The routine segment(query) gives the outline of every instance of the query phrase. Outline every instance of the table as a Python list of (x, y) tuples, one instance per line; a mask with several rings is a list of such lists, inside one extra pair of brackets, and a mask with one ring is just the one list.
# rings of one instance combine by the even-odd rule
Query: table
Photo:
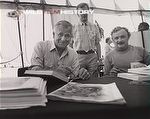
[[(3, 119), (149, 119), (150, 117), (150, 85), (138, 85), (130, 84), (130, 80), (114, 77), (105, 76), (105, 77), (98, 78), (94, 78), (89, 80), (84, 81), (80, 81), (78, 82), (85, 83), (103, 83), (103, 84), (115, 82), (120, 91), (125, 99), (127, 103), (126, 105), (122, 105), (98, 104), (83, 103), (75, 102), (55, 101), (48, 100), (47, 106), (45, 107), (40, 107), (40, 106), (23, 109), (7, 110), (0, 110), (0, 118)], [(60, 81), (61, 82), (52, 80), (54, 81), (49, 81), (48, 84), (48, 90), (49, 92), (54, 90), (60, 87), (65, 84)]]

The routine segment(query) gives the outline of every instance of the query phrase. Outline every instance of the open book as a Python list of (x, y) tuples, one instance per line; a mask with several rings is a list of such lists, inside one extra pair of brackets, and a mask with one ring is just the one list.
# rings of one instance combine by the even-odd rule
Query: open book
[(115, 83), (107, 84), (84, 84), (72, 82), (69, 82), (69, 83), (58, 89), (48, 94), (47, 97), (48, 99), (55, 100), (69, 101), (76, 102), (96, 103), (111, 104), (124, 104), (126, 103), (123, 97), (120, 92)]
[(65, 82), (68, 82), (69, 80), (67, 76), (66, 76), (62, 73), (57, 71), (43, 70), (26, 70), (25, 73), (25, 75), (32, 76), (40, 76), (38, 77), (47, 76), (51, 76), (59, 79)]

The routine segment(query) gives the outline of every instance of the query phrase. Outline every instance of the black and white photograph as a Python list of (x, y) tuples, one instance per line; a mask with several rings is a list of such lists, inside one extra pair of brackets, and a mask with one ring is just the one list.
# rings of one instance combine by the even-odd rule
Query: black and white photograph
[(129, 119), (150, 119), (150, 31), (150, 0), (0, 0), (0, 119), (7, 119), (62, 119)]
[[(57, 100), (57, 99), (70, 101), (81, 102), (94, 103), (115, 104), (124, 104), (126, 103), (124, 99), (118, 89), (115, 83), (107, 84), (84, 84), (71, 82), (69, 83), (55, 91), (48, 94), (48, 99), (52, 99)], [(113, 88), (113, 92), (112, 90)]]

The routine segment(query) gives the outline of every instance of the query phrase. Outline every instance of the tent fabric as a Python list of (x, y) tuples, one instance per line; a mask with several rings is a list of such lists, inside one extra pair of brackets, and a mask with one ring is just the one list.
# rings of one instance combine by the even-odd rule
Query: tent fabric
[[(149, 0), (131, 0), (133, 1), (129, 0), (92, 0), (92, 4), (97, 7), (100, 8), (116, 9), (115, 8), (115, 2), (116, 4), (120, 9), (125, 10), (125, 9), (127, 10), (128, 9), (137, 10), (139, 6), (139, 5), (143, 7), (143, 8), (148, 10), (149, 8), (150, 10), (149, 5), (150, 0), (149, 2)], [(26, 2), (31, 3), (41, 3), (41, 1), (45, 1), (48, 4), (66, 5), (66, 1), (74, 6), (76, 6), (79, 2), (80, 4), (81, 0), (1, 0), (0, 1), (4, 2), (4, 1), (8, 2), (12, 2), (16, 1), (15, 2), (19, 1), (17, 2), (28, 3)], [(82, 2), (90, 3), (90, 0), (82, 0)]]
[[(82, 2), (84, 2), (89, 3), (90, 7), (94, 10), (94, 14), (91, 15), (90, 20), (94, 22), (96, 20), (100, 26), (104, 29), (104, 33), (105, 37), (108, 37), (112, 29), (117, 25), (128, 27), (128, 29), (132, 32), (137, 31), (137, 27), (141, 20), (140, 12), (141, 10), (144, 17), (144, 21), (148, 22), (149, 24), (150, 18), (150, 9), (146, 9), (148, 8), (144, 5), (148, 5), (148, 3), (140, 1), (140, 5), (145, 9), (139, 9), (138, 6), (138, 0), (133, 0), (129, 2), (131, 3), (134, 1), (136, 1), (136, 7), (132, 9), (125, 9), (121, 7), (120, 1), (125, 1), (123, 0), (116, 0), (114, 5), (114, 0), (66, 0), (52, 0), (44, 0), (46, 1), (38, 0), (19, 0), (18, 4), (18, 8), (20, 11), (23, 10), (20, 15), (21, 36), (22, 40), (24, 60), (25, 66), (29, 66), (30, 64), (30, 60), (33, 50), (34, 47), (37, 42), (43, 40), (42, 36), (44, 35), (45, 40), (49, 40), (53, 39), (53, 35), (52, 35), (54, 24), (58, 21), (62, 19), (68, 20), (69, 21), (73, 24), (77, 23), (77, 15), (54, 14), (47, 12), (50, 10), (56, 10), (75, 9), (76, 5)], [(16, 9), (16, 2), (13, 1), (15, 0), (3, 0), (5, 1), (0, 0), (1, 26), (2, 31), (1, 32), (1, 45), (0, 54), (1, 62), (10, 61), (10, 60), (15, 58), (16, 57), (15, 61), (11, 62), (10, 64), (14, 66), (21, 66), (21, 57), (17, 57), (20, 53), (19, 44), (18, 32), (17, 27), (17, 22), (16, 18), (11, 18), (7, 16), (8, 12), (17, 10)], [(101, 39), (102, 51), (102, 55), (105, 44), (105, 39)], [(42, 10), (46, 11), (45, 12), (44, 17), (42, 14)], [(116, 4), (120, 9), (115, 8), (115, 4)], [(27, 13), (28, 10), (34, 13)], [(36, 12), (40, 11), (41, 13), (40, 14), (36, 13)], [(43, 16), (44, 18), (44, 28), (43, 25)], [(108, 5), (102, 3), (106, 3), (107, 1)], [(44, 29), (44, 34), (43, 33), (43, 27)], [(147, 0), (142, 0), (145, 1), (149, 1)], [(129, 0), (124, 0), (127, 1)]]
[[(40, 1), (34, 2), (33, 1), (27, 2), (27, 0), (26, 1), (25, 3), (24, 0), (23, 1), (22, 3), (22, 0), (19, 1), (21, 2), (7, 1), (0, 1), (0, 8), (3, 9), (16, 9), (16, 7), (17, 5), (19, 9), (28, 10), (32, 9), (33, 10), (38, 10), (43, 8), (42, 4), (43, 6), (44, 4), (44, 9), (45, 11), (51, 9), (57, 8), (66, 9), (72, 9), (76, 7), (76, 5), (72, 6), (66, 5), (66, 3), (61, 5), (54, 3), (56, 4), (48, 4), (46, 0), (45, 2), (47, 3), (40, 3)], [(90, 1), (89, 0), (91, 7), (91, 8), (95, 10), (94, 12), (96, 13), (105, 14), (117, 14), (119, 15), (131, 12), (136, 14), (138, 12), (141, 10), (146, 13), (150, 14), (150, 9), (144, 9), (142, 5), (138, 2), (138, 7), (137, 9), (129, 10), (124, 10), (119, 7), (116, 2), (115, 0), (114, 3), (115, 9), (103, 8), (97, 6), (96, 8), (94, 4), (94, 3)], [(67, 3), (71, 5), (72, 4), (68, 1)]]

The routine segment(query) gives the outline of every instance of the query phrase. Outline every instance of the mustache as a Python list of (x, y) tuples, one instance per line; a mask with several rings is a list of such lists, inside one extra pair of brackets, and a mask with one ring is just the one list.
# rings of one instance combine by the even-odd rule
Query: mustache
[(125, 43), (122, 41), (119, 41), (116, 43), (120, 45), (123, 44)]
[(62, 41), (61, 39), (58, 39), (58, 42), (64, 44), (65, 43), (69, 43), (70, 41), (71, 40), (66, 40)]

